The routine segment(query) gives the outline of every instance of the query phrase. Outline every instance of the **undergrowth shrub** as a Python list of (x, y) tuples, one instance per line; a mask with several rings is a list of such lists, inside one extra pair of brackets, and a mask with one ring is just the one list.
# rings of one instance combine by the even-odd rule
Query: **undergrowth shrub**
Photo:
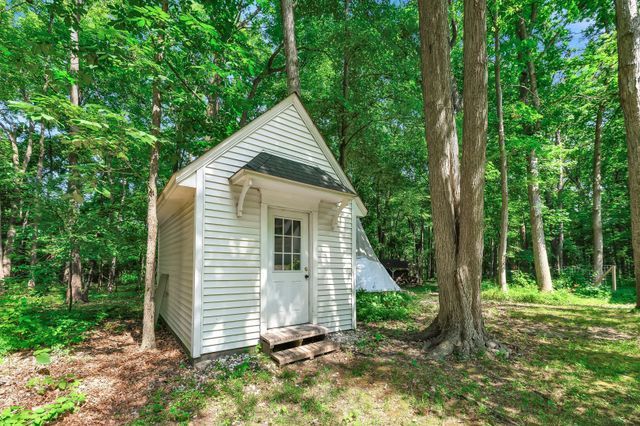
[(122, 319), (137, 315), (140, 310), (139, 297), (130, 291), (120, 291), (113, 293), (100, 292), (95, 291), (90, 294), (90, 303), (74, 305), (70, 311), (64, 302), (64, 293), (57, 289), (32, 291), (26, 288), (26, 283), (22, 282), (21, 285), (6, 286), (5, 292), (0, 294), (0, 355), (8, 352), (44, 348), (61, 348), (82, 341), (89, 330), (109, 319)]
[(356, 296), (357, 319), (366, 322), (373, 322), (389, 320), (404, 320), (410, 317), (410, 316), (416, 308), (415, 305), (416, 297), (408, 292), (369, 292), (359, 291)]

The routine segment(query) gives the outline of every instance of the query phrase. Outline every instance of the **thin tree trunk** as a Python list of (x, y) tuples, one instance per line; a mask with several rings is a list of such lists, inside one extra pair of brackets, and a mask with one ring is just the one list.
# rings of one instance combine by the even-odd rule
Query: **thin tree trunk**
[(632, 243), (634, 263), (634, 271), (636, 287), (636, 306), (640, 309), (640, 21), (640, 17), (636, 0), (616, 0), (616, 14), (619, 70), (619, 89), (625, 124), (628, 161), (628, 175), (630, 198)]
[(497, 257), (497, 272), (498, 284), (503, 292), (508, 291), (507, 280), (507, 260), (508, 226), (509, 222), (508, 215), (508, 169), (504, 125), (503, 102), (503, 98), (501, 82), (501, 63), (500, 40), (500, 33), (498, 21), (498, 9), (494, 15), (494, 37), (495, 59), (494, 65), (495, 83), (498, 136), (500, 155), (501, 198), (501, 213), (499, 235), (499, 241)]
[[(33, 226), (33, 234), (31, 238), (30, 259), (30, 278), (28, 284), (29, 288), (35, 288), (36, 284), (35, 277), (35, 269), (37, 262), (37, 247), (39, 228), (39, 208), (39, 201), (42, 189), (42, 181), (44, 164), (45, 144), (45, 125), (41, 121), (40, 126), (39, 151), (36, 176), (36, 186), (38, 193), (36, 196), (36, 211)], [(47, 83), (45, 83), (45, 91), (46, 93)]]
[[(143, 320), (142, 349), (152, 349), (156, 347), (154, 326), (155, 310), (154, 296), (155, 290), (155, 276), (157, 233), (158, 224), (157, 217), (157, 181), (159, 157), (159, 140), (161, 132), (162, 108), (162, 102), (160, 88), (160, 78), (154, 77), (152, 92), (152, 118), (151, 133), (158, 139), (154, 144), (151, 151), (150, 159), (148, 185), (148, 201), (147, 224), (148, 230), (145, 269), (145, 290)], [(164, 57), (164, 37), (161, 33), (158, 37), (155, 63), (162, 64)], [(168, 0), (162, 0), (162, 10), (168, 12)]]
[(542, 203), (540, 195), (538, 179), (539, 174), (538, 169), (538, 161), (535, 150), (532, 150), (529, 155), (528, 162), (529, 180), (528, 187), (528, 191), (530, 210), (532, 246), (533, 250), (535, 272), (540, 291), (552, 291), (553, 289), (545, 242), (542, 215)]
[[(528, 168), (529, 174), (528, 195), (530, 206), (530, 216), (534, 265), (538, 286), (541, 291), (549, 291), (553, 290), (544, 233), (544, 227), (542, 213), (542, 203), (538, 181), (538, 160), (534, 147), (528, 157)], [(527, 52), (526, 70), (521, 75), (521, 88), (520, 92), (521, 100), (526, 102), (528, 93), (531, 97), (533, 106), (536, 111), (540, 111), (540, 99), (538, 94), (536, 69), (531, 52)], [(522, 43), (526, 43), (528, 39), (528, 33), (525, 19), (521, 16), (518, 20), (517, 27), (517, 35)], [(526, 134), (533, 135), (540, 129), (541, 123), (538, 119), (534, 124), (525, 130)], [(537, 14), (537, 6), (535, 2), (531, 3), (530, 22), (535, 22)], [(524, 85), (528, 78), (529, 86), (527, 91)]]
[(300, 94), (300, 86), (297, 49), (295, 37), (295, 26), (293, 6), (293, 0), (281, 0), (284, 42), (286, 61), (287, 82), (288, 94), (295, 93)]
[(344, 36), (345, 46), (343, 50), (342, 88), (342, 97), (340, 111), (339, 136), (339, 163), (342, 169), (345, 169), (346, 163), (346, 152), (349, 140), (348, 135), (349, 128), (348, 109), (347, 107), (348, 103), (350, 83), (349, 79), (350, 75), (350, 53), (347, 47), (347, 44), (350, 37), (348, 23), (350, 8), (350, 0), (344, 0)]
[[(107, 288), (109, 292), (113, 292), (117, 269), (117, 259), (116, 255), (113, 255), (111, 260), (108, 278)], [(123, 179), (122, 189), (122, 193), (120, 201), (120, 206), (117, 218), (117, 229), (120, 229), (122, 223), (123, 217), (123, 212), (125, 200), (126, 199), (127, 181)]]
[(2, 226), (2, 198), (0, 198), (0, 289), (1, 291), (4, 284), (4, 279), (5, 277), (3, 265), (3, 252), (4, 254), (3, 247)]
[(422, 78), (426, 137), (429, 156), (429, 178), (435, 240), (437, 279), (439, 290), (439, 313), (426, 331), (427, 346), (432, 348), (432, 355), (440, 357), (456, 351), (464, 355), (485, 346), (486, 338), (482, 317), (480, 295), (480, 283), (482, 275), (483, 233), (483, 197), (487, 118), (486, 1), (465, 0), (464, 11), (465, 40), (464, 45), (464, 150), (461, 167), (458, 166), (458, 149), (451, 91), (448, 16), (447, 3), (437, 0), (419, 0)]
[(593, 269), (596, 282), (598, 282), (603, 274), (604, 256), (602, 218), (602, 202), (601, 149), (601, 140), (603, 117), (605, 105), (603, 103), (599, 105), (596, 118), (594, 143), (593, 164), (593, 196), (592, 219), (593, 245)]
[[(564, 221), (561, 219), (558, 225), (558, 233), (556, 243), (556, 268), (558, 275), (560, 275), (564, 266)], [(557, 188), (558, 210), (562, 212), (564, 205), (563, 201), (564, 183), (564, 156), (560, 158), (559, 177)], [(562, 148), (562, 139), (559, 129), (556, 133), (556, 145), (560, 148)]]
[[(80, 13), (77, 9), (72, 15), (72, 25), (70, 31), (70, 74), (73, 80), (70, 89), (70, 101), (73, 105), (78, 106), (80, 102), (79, 97), (78, 72), (79, 74), (79, 37)], [(88, 301), (87, 294), (83, 293), (82, 274), (82, 266), (80, 253), (78, 243), (74, 237), (72, 237), (70, 259), (71, 264), (70, 269), (70, 278), (67, 296), (67, 300), (70, 308), (74, 302), (81, 301)], [(71, 195), (72, 211), (73, 209), (71, 228), (75, 227), (80, 211), (80, 203), (82, 199), (79, 173), (76, 166), (78, 161), (77, 154), (72, 151), (68, 157), (70, 172), (68, 191)], [(77, 0), (75, 6), (78, 10), (82, 3), (82, 0)], [(72, 125), (70, 133), (74, 133), (76, 130)]]

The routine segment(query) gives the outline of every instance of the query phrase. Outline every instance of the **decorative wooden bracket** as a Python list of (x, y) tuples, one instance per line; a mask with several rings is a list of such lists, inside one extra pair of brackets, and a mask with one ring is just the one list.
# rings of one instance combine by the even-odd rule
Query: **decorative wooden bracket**
[(248, 191), (252, 185), (252, 181), (251, 179), (247, 179), (244, 183), (238, 200), (237, 207), (237, 217), (242, 217), (243, 211), (243, 207), (245, 198)]
[(349, 203), (349, 199), (343, 199), (338, 203), (336, 208), (334, 218), (333, 216), (332, 227), (333, 231), (336, 231), (338, 227), (338, 223), (339, 217), (342, 212), (346, 207)]

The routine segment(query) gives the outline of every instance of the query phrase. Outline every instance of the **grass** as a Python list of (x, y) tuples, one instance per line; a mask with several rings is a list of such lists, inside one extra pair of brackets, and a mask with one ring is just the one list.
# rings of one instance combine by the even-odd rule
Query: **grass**
[[(485, 320), (489, 333), (506, 346), (509, 352), (481, 353), (472, 359), (435, 361), (426, 357), (420, 343), (414, 340), (415, 332), (426, 326), (437, 310), (437, 297), (430, 288), (417, 288), (400, 296), (359, 294), (358, 317), (368, 319), (359, 326), (359, 337), (352, 348), (310, 362), (293, 364), (280, 369), (263, 357), (255, 355), (255, 368), (238, 368), (205, 381), (206, 392), (194, 393), (195, 386), (158, 395), (162, 416), (140, 418), (141, 424), (197, 419), (208, 424), (254, 424), (267, 421), (271, 424), (440, 424), (444, 423), (565, 425), (570, 424), (639, 424), (640, 417), (640, 313), (629, 309), (630, 305), (613, 301), (615, 294), (584, 295), (566, 288), (553, 295), (532, 296), (530, 288), (513, 286), (507, 296), (495, 293), (491, 284), (485, 284)], [(170, 408), (181, 400), (180, 393), (192, 396), (191, 412), (180, 418), (172, 417)]]
[[(194, 420), (204, 424), (253, 424), (267, 421), (271, 424), (360, 424), (399, 423), (439, 424), (456, 422), (480, 424), (640, 424), (640, 312), (630, 309), (634, 290), (623, 282), (618, 292), (566, 283), (552, 294), (539, 294), (531, 282), (514, 282), (507, 294), (500, 293), (491, 282), (483, 285), (485, 324), (490, 335), (505, 346), (509, 353), (480, 353), (472, 359), (429, 360), (416, 336), (437, 313), (437, 297), (432, 286), (419, 287), (400, 294), (358, 295), (358, 317), (361, 321), (354, 343), (337, 353), (280, 369), (257, 351), (232, 366), (216, 365), (204, 373), (186, 366), (160, 386), (154, 387), (134, 424), (187, 423)], [(121, 320), (140, 315), (140, 297), (132, 288), (112, 295), (93, 293), (91, 303), (67, 312), (61, 294), (12, 291), (0, 296), (0, 342), (3, 352), (34, 349), (69, 347), (83, 339), (91, 328), (99, 326), (117, 331)], [(57, 376), (28, 382), (35, 392), (61, 392), (63, 399), (46, 406), (38, 413), (12, 406), (0, 413), (0, 424), (23, 418), (45, 423), (74, 410), (85, 410), (81, 393), (76, 395), (75, 377)], [(32, 317), (26, 322), (18, 318), (25, 315)]]

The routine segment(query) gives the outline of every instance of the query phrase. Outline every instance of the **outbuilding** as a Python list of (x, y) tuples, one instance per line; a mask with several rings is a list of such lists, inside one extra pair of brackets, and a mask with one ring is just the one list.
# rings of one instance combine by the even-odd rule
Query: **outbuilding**
[(192, 358), (255, 346), (263, 338), (298, 325), (298, 330), (315, 326), (328, 332), (353, 329), (356, 325), (355, 302), (356, 242), (357, 218), (366, 215), (366, 209), (297, 96), (294, 93), (172, 176), (158, 200), (159, 239), (158, 246), (158, 275), (160, 282), (156, 300), (158, 313), (179, 339)]

